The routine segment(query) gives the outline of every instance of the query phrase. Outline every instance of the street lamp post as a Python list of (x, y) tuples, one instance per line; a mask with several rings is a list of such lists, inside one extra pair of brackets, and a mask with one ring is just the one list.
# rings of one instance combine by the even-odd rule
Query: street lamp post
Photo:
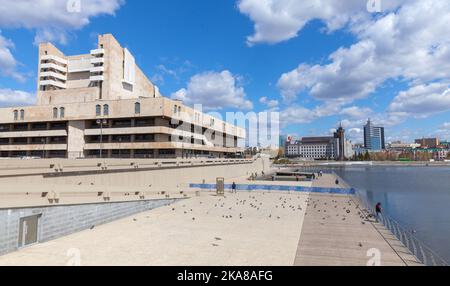
[(43, 149), (42, 158), (45, 159), (45, 150), (46, 138), (42, 138), (41, 141), (43, 144)]
[(103, 135), (102, 131), (103, 127), (103, 124), (107, 124), (107, 120), (105, 119), (100, 119), (95, 122), (98, 124), (100, 124), (100, 158), (102, 158), (102, 149)]
[(119, 137), (119, 159), (121, 159), (121, 147), (122, 137)]

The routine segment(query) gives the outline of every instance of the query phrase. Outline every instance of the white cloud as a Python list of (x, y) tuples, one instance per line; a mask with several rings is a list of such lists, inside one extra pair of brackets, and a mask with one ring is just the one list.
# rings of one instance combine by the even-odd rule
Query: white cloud
[(309, 123), (319, 118), (324, 117), (331, 116), (337, 114), (341, 110), (342, 106), (334, 102), (328, 102), (311, 109), (298, 105), (291, 105), (282, 111), (280, 113), (280, 121), (283, 126), (285, 126), (288, 124), (296, 124)]
[(278, 107), (279, 103), (279, 101), (278, 100), (270, 99), (266, 98), (268, 97), (261, 97), (259, 101), (261, 103), (265, 105), (270, 109), (272, 109)]
[(7, 76), (11, 77), (21, 82), (25, 80), (25, 77), (20, 73), (17, 70), (18, 63), (12, 54), (11, 50), (14, 46), (13, 42), (3, 37), (0, 32), (0, 75)]
[(34, 103), (35, 101), (35, 96), (32, 94), (24, 91), (8, 89), (0, 89), (0, 106), (4, 106), (25, 105), (30, 105)]
[(352, 106), (350, 107), (343, 108), (340, 112), (340, 116), (341, 115), (347, 116), (353, 119), (367, 119), (373, 113), (372, 109), (366, 107)]
[(446, 140), (450, 139), (450, 122), (446, 122), (439, 127), (434, 134), (435, 136), (439, 136), (441, 139)]
[(401, 112), (416, 117), (421, 118), (426, 117), (432, 114), (448, 111), (450, 110), (450, 88), (449, 84), (443, 83), (433, 83), (426, 85), (419, 85), (412, 87), (408, 90), (400, 92), (393, 100), (389, 107), (389, 111), (396, 112)]
[(334, 99), (345, 100), (349, 102), (355, 99), (363, 98), (374, 91), (379, 84), (383, 82), (384, 77), (389, 77), (390, 71), (384, 66), (380, 66), (373, 57), (373, 52), (376, 48), (374, 44), (370, 42), (360, 42), (352, 46), (349, 50), (341, 48), (330, 56), (332, 63), (325, 65), (313, 65), (301, 64), (295, 69), (282, 75), (278, 82), (278, 86), (284, 99), (289, 102), (296, 98), (297, 94), (303, 91), (307, 90), (312, 97), (321, 100)]
[[(299, 94), (305, 93), (317, 100), (325, 102), (338, 101), (344, 106), (358, 99), (366, 98), (389, 80), (407, 82), (412, 86), (409, 90), (399, 93), (386, 112), (376, 115), (381, 122), (387, 125), (393, 125), (402, 122), (413, 114), (419, 117), (429, 116), (435, 113), (449, 110), (449, 95), (447, 91), (450, 78), (450, 39), (448, 35), (448, 23), (450, 23), (450, 2), (445, 0), (406, 0), (399, 9), (372, 17), (348, 16), (347, 28), (357, 38), (357, 42), (349, 47), (342, 47), (329, 55), (327, 64), (312, 64), (302, 63), (295, 69), (280, 75), (278, 86), (285, 101), (289, 103), (296, 99)], [(345, 108), (340, 113), (351, 117), (357, 115), (357, 110)], [(353, 8), (347, 7), (345, 15), (352, 15)], [(323, 9), (327, 9), (328, 5), (324, 4)], [(394, 7), (403, 1), (397, 1)], [(288, 5), (282, 9), (290, 9)], [(318, 17), (326, 22), (329, 20)]]
[(195, 75), (189, 81), (187, 88), (183, 88), (172, 94), (172, 98), (181, 100), (190, 105), (198, 104), (202, 104), (204, 109), (220, 109), (224, 108), (247, 109), (253, 108), (252, 102), (247, 99), (244, 89), (239, 83), (240, 79), (227, 70), (220, 72), (207, 72)]
[[(91, 18), (100, 15), (114, 15), (115, 11), (124, 3), (124, 0), (22, 0), (10, 1), (6, 0), (0, 0), (0, 28), (7, 29), (24, 28), (36, 31), (34, 42), (38, 44), (45, 41), (56, 42), (63, 44), (67, 43), (68, 32), (80, 29), (89, 24)], [(19, 81), (24, 81), (26, 77), (17, 70), (18, 62), (10, 51), (14, 46), (11, 40), (5, 39), (0, 33), (0, 74), (11, 77)], [(80, 6), (75, 6), (80, 10), (68, 8), (68, 4), (80, 3)]]
[[(239, 0), (238, 5), (240, 12), (248, 16), (254, 23), (255, 34), (247, 38), (248, 44), (265, 43), (276, 43), (291, 39), (297, 36), (300, 30), (309, 22), (316, 19), (323, 21), (326, 25), (328, 33), (343, 27), (350, 22), (360, 21), (361, 18), (369, 17), (367, 10), (367, 1), (363, 0), (330, 1), (316, 0)], [(390, 11), (406, 0), (392, 0), (388, 1), (382, 1), (382, 7), (383, 11)]]
[[(125, 2), (122, 0), (31, 0), (7, 1), (3, 0), (0, 4), (0, 27), (7, 28), (19, 28), (36, 29), (37, 33), (35, 38), (35, 42), (46, 41), (57, 41), (65, 44), (67, 31), (80, 29), (89, 24), (91, 18), (100, 15), (114, 15), (115, 11)], [(79, 10), (68, 8), (69, 4), (80, 3)]]

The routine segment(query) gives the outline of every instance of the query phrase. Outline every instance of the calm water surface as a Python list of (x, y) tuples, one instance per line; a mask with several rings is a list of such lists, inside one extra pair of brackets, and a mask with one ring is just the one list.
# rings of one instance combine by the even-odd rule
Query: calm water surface
[(354, 188), (365, 192), (370, 201), (374, 205), (378, 202), (382, 203), (384, 212), (409, 229), (417, 231), (416, 236), (448, 262), (450, 262), (450, 167), (409, 167), (353, 166), (348, 167), (332, 168), (335, 172)]

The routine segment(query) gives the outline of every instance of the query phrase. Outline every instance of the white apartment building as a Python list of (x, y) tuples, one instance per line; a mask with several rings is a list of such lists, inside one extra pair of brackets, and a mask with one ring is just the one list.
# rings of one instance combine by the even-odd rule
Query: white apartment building
[(305, 137), (301, 139), (302, 140), (286, 144), (286, 157), (297, 157), (314, 160), (315, 159), (337, 159), (338, 155), (338, 139), (333, 137)]
[(39, 61), (37, 91), (37, 104), (33, 106), (0, 108), (0, 157), (81, 158), (93, 157), (112, 158), (151, 158), (212, 156), (217, 157), (231, 156), (244, 150), (238, 147), (238, 140), (245, 140), (245, 130), (184, 105), (182, 102), (163, 97), (156, 86), (150, 81), (136, 64), (133, 56), (128, 49), (122, 47), (111, 34), (99, 35), (97, 49), (91, 50), (88, 54), (67, 56), (50, 43), (44, 43), (39, 46)]

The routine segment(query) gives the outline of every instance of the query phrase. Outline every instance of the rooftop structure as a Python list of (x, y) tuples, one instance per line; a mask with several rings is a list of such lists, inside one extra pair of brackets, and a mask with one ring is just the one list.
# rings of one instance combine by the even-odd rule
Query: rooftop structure
[(91, 157), (112, 158), (167, 158), (207, 156), (212, 157), (226, 157), (242, 150), (238, 146), (238, 140), (245, 139), (245, 130), (186, 106), (182, 102), (163, 97), (156, 86), (150, 81), (136, 64), (133, 56), (128, 49), (122, 47), (111, 34), (99, 35), (97, 49), (91, 50), (88, 54), (67, 56), (50, 43), (44, 43), (39, 46), (39, 60), (37, 102), (36, 106), (0, 108), (0, 157), (81, 158)]

